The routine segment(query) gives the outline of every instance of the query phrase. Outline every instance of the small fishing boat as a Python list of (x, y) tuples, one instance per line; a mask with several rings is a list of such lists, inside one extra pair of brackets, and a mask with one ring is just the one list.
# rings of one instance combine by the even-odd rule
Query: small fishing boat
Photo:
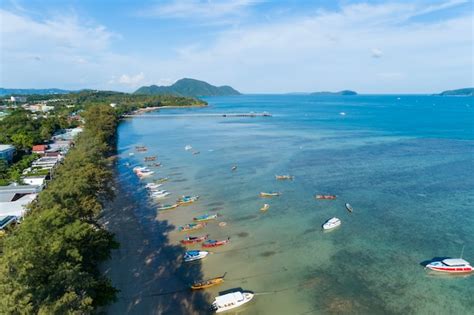
[(231, 170), (233, 171), (237, 170), (237, 166), (232, 166)]
[(461, 258), (447, 258), (449, 259), (444, 259), (440, 261), (434, 261), (425, 266), (427, 268), (434, 271), (449, 273), (469, 273), (474, 271), (474, 267), (471, 266), (469, 262)]
[(205, 214), (193, 218), (194, 221), (202, 222), (203, 221), (208, 221), (217, 219), (218, 215), (219, 214)]
[(263, 207), (260, 208), (260, 211), (267, 211), (270, 207), (270, 205), (268, 204), (264, 204)]
[(346, 209), (350, 212), (353, 212), (353, 207), (348, 203), (345, 204)]
[(322, 227), (323, 227), (324, 230), (327, 230), (335, 228), (341, 225), (341, 220), (339, 218), (333, 217), (325, 222)]
[(171, 204), (173, 205), (167, 204), (165, 205), (158, 206), (157, 210), (162, 211), (170, 210), (175, 209), (179, 206), (176, 204)]
[(322, 200), (332, 200), (336, 199), (336, 195), (315, 195), (315, 199)]
[(279, 196), (282, 194), (279, 192), (260, 192), (259, 196), (262, 197), (272, 197)]
[(166, 192), (158, 194), (152, 194), (152, 196), (151, 197), (155, 199), (161, 199), (165, 198), (171, 194), (172, 193)]
[(208, 248), (222, 246), (228, 244), (230, 241), (230, 237), (226, 238), (228, 239), (222, 240), (209, 240), (205, 241), (202, 245), (203, 248)]
[(141, 166), (137, 166), (132, 169), (133, 171), (133, 172), (137, 173), (142, 171), (146, 171), (150, 170), (146, 167)]
[(165, 190), (151, 189), (150, 189), (149, 192), (152, 195), (156, 195), (163, 194), (169, 191)]
[(144, 160), (145, 162), (154, 161), (158, 158), (155, 156), (147, 156), (149, 157), (145, 157)]
[(183, 196), (177, 200), (177, 203), (180, 204), (189, 204), (194, 202), (198, 200), (199, 198), (199, 196)]
[(200, 154), (200, 151), (193, 151), (192, 153), (193, 155), (197, 155)]
[(217, 277), (211, 279), (199, 281), (194, 283), (191, 285), (191, 289), (195, 290), (204, 289), (217, 285), (222, 284), (224, 281), (225, 273), (223, 276)]
[(158, 188), (162, 186), (162, 184), (150, 183), (148, 183), (144, 186), (148, 189), (154, 189)]
[(149, 170), (145, 170), (143, 171), (139, 171), (136, 173), (139, 178), (147, 177), (153, 175), (154, 173), (154, 171)]
[(212, 308), (216, 313), (220, 313), (229, 310), (239, 307), (253, 299), (254, 295), (253, 293), (240, 291), (236, 291), (219, 296), (217, 296), (212, 304)]
[(275, 178), (278, 180), (293, 180), (294, 178), (294, 176), (290, 175), (275, 175)]
[(187, 145), (183, 148), (187, 151), (188, 151), (192, 149), (192, 146), (191, 145)]
[(209, 237), (208, 233), (207, 235), (197, 236), (189, 236), (189, 235), (184, 238), (184, 239), (180, 241), (182, 243), (180, 244), (187, 245), (194, 244), (203, 242), (204, 241)]
[(158, 163), (153, 163), (152, 166), (157, 167), (161, 167), (162, 165), (162, 163), (160, 162), (156, 162)]
[(169, 178), (165, 177), (163, 178), (161, 178), (154, 180), (154, 183), (159, 183), (157, 184), (162, 183), (163, 183), (169, 180)]
[(183, 256), (185, 262), (189, 262), (202, 259), (206, 257), (209, 253), (208, 251), (194, 250), (190, 250), (192, 251), (188, 251), (184, 254), (184, 258)]
[(183, 226), (179, 227), (178, 231), (179, 230), (181, 232), (191, 231), (201, 229), (205, 227), (206, 227), (207, 224), (203, 222), (198, 222), (200, 223), (193, 223), (187, 224)]

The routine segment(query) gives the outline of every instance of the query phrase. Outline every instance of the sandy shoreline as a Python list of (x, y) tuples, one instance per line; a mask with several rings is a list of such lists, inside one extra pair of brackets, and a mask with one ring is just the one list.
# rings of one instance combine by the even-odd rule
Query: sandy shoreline
[(120, 290), (117, 301), (104, 310), (109, 314), (205, 314), (209, 311), (208, 297), (204, 292), (191, 291), (188, 286), (194, 279), (202, 277), (201, 263), (183, 265), (180, 259), (184, 252), (183, 247), (169, 244), (165, 233), (173, 228), (166, 221), (162, 222), (156, 220), (156, 212), (136, 191), (138, 186), (127, 184), (128, 179), (119, 180), (116, 185), (116, 198), (104, 211), (101, 221), (107, 229), (116, 234), (116, 239), (120, 244), (120, 248), (112, 252), (111, 259), (102, 265), (102, 272), (111, 279), (113, 286)]
[(208, 106), (206, 105), (187, 105), (183, 106), (158, 106), (142, 108), (136, 110), (131, 113), (136, 115), (138, 114), (141, 114), (158, 110), (163, 109), (170, 109), (189, 108), (200, 108)]

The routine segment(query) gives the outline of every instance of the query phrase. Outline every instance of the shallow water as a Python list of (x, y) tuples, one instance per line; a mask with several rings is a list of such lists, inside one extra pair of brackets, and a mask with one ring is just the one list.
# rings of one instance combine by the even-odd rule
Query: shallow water
[[(175, 227), (190, 222), (194, 216), (217, 211), (222, 217), (195, 234), (210, 234), (213, 239), (231, 238), (230, 245), (210, 250), (214, 253), (201, 262), (202, 271), (207, 278), (227, 273), (225, 284), (208, 290), (212, 297), (225, 290), (239, 287), (258, 293), (253, 301), (239, 310), (238, 314), (465, 314), (474, 310), (474, 277), (443, 277), (428, 273), (420, 263), (435, 257), (458, 256), (465, 245), (464, 259), (474, 262), (474, 110), (473, 98), (424, 96), (378, 96), (326, 97), (283, 95), (248, 95), (244, 96), (208, 98), (209, 107), (201, 109), (171, 109), (161, 111), (167, 114), (250, 112), (267, 111), (275, 115), (270, 118), (177, 117), (173, 118), (136, 118), (122, 122), (119, 128), (119, 175), (127, 179), (132, 169), (123, 165), (129, 161), (133, 166), (143, 164), (143, 156), (157, 155), (163, 166), (155, 169), (155, 178), (171, 177), (163, 186), (174, 194), (163, 202), (172, 203), (179, 195), (196, 194), (202, 196), (197, 203), (160, 214), (138, 213), (145, 230), (149, 219), (165, 220)], [(333, 215), (342, 219), (342, 225), (334, 231), (322, 233), (321, 224)], [(177, 243), (186, 235), (175, 230), (167, 234), (171, 243)], [(262, 199), (257, 195), (262, 191), (280, 191), (280, 197)], [(314, 200), (315, 193), (338, 195), (336, 200)], [(128, 156), (138, 144), (147, 145), (148, 152)], [(295, 181), (275, 181), (275, 174), (295, 175)], [(183, 149), (188, 143), (201, 152), (198, 156)], [(144, 198), (143, 186), (137, 185), (137, 198)], [(347, 201), (355, 208), (353, 213), (347, 212), (344, 205)], [(267, 212), (258, 211), (265, 202), (271, 205)], [(224, 227), (217, 226), (220, 220), (228, 224)], [(239, 166), (235, 172), (230, 171), (233, 165)]]

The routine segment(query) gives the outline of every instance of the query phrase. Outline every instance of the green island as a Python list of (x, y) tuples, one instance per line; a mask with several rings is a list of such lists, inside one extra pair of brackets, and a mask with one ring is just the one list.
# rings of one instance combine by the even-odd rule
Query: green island
[(462, 89), (448, 90), (444, 91), (436, 95), (443, 96), (474, 96), (474, 88), (460, 88)]
[(188, 78), (184, 78), (179, 80), (173, 84), (169, 86), (160, 86), (154, 85), (141, 87), (134, 92), (134, 94), (152, 95), (165, 95), (186, 96), (190, 97), (211, 96), (221, 96), (240, 95), (241, 93), (233, 88), (229, 86), (215, 86), (203, 81)]
[(325, 96), (334, 96), (338, 95), (343, 96), (352, 96), (357, 95), (357, 92), (350, 90), (344, 90), (336, 92), (324, 91), (310, 93), (310, 95)]
[[(8, 114), (0, 123), (2, 142), (13, 145), (17, 148), (16, 161), (10, 164), (4, 162), (0, 165), (4, 182), (16, 181), (23, 168), (36, 159), (37, 155), (31, 153), (31, 145), (46, 140), (59, 129), (83, 124), (83, 131), (73, 139), (73, 143), (65, 158), (56, 169), (53, 178), (30, 205), (20, 224), (14, 224), (7, 227), (0, 236), (0, 314), (89, 314), (115, 300), (117, 291), (99, 270), (99, 264), (109, 258), (112, 250), (119, 246), (112, 233), (108, 232), (99, 222), (98, 217), (105, 205), (114, 198), (113, 162), (116, 149), (116, 129), (123, 114), (142, 108), (170, 106), (206, 105), (202, 100), (167, 95), (147, 96), (113, 92), (83, 91), (61, 95), (29, 95), (23, 104), (2, 103)], [(40, 102), (52, 107), (47, 113), (30, 111), (28, 106)]]

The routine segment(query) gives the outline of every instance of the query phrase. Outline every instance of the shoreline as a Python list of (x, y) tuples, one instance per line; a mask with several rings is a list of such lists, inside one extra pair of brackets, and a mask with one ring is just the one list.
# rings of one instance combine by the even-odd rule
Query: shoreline
[(157, 106), (142, 108), (133, 111), (130, 113), (137, 115), (162, 109), (171, 109), (190, 108), (201, 108), (209, 106), (207, 105), (186, 105), (182, 106)]

